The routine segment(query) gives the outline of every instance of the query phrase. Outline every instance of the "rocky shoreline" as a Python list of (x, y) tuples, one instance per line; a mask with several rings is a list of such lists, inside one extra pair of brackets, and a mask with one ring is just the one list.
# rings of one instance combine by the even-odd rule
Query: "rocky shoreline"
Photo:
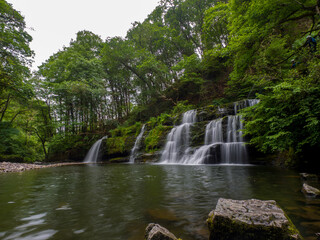
[(0, 173), (20, 172), (23, 172), (29, 170), (47, 168), (52, 167), (56, 167), (72, 165), (78, 165), (85, 164), (87, 163), (77, 162), (58, 163), (43, 164), (39, 164), (23, 163), (18, 163), (4, 162), (0, 162)]

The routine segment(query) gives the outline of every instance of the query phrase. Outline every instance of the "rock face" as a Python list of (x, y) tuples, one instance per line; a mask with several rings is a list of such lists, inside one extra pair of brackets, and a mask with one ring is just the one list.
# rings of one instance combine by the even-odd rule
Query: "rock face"
[(279, 240), (284, 239), (289, 240), (298, 239), (302, 239), (298, 231), (285, 214), (281, 208), (277, 206), (276, 202), (272, 200), (268, 201), (256, 200), (257, 199), (245, 200), (233, 200), (220, 198), (218, 202), (215, 210), (210, 213), (207, 221), (210, 232), (210, 240), (238, 240), (236, 239), (247, 240), (251, 239), (260, 240)]
[(305, 183), (304, 183), (301, 191), (308, 196), (313, 197), (318, 197), (316, 198), (320, 197), (320, 190), (309, 185)]
[(165, 228), (159, 225), (160, 224), (150, 223), (147, 227), (146, 229), (145, 240), (177, 240), (177, 238), (170, 232)]

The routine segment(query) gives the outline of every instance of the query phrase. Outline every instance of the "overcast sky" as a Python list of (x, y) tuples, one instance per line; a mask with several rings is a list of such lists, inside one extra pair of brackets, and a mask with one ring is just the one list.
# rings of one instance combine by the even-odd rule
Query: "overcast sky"
[(100, 36), (104, 40), (108, 37), (120, 36), (124, 37), (131, 26), (131, 23), (138, 21), (143, 21), (154, 9), (158, 4), (159, 0), (6, 0), (17, 10), (24, 16), (28, 28), (33, 29), (28, 31), (34, 39), (30, 45), (31, 49), (35, 51), (35, 62), (32, 69), (34, 69), (64, 46), (68, 46), (72, 38), (75, 39), (77, 31), (88, 30)]

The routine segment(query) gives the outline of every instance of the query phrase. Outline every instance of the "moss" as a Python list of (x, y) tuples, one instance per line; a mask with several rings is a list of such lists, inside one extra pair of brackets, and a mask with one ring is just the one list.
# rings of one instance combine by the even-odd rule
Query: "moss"
[(108, 161), (111, 163), (121, 163), (129, 161), (128, 160), (128, 159), (121, 157), (117, 157), (119, 158), (112, 158)]
[(152, 153), (158, 150), (164, 145), (165, 140), (168, 133), (172, 128), (172, 126), (165, 126), (161, 124), (159, 125), (157, 125), (150, 130), (147, 135), (144, 142), (145, 144), (145, 151), (148, 153)]
[(226, 218), (219, 216), (214, 217), (214, 213), (210, 213), (209, 217), (207, 220), (208, 227), (210, 231), (210, 240), (221, 239), (219, 240), (236, 239), (249, 240), (253, 239), (258, 240), (263, 240), (267, 239), (272, 240), (287, 240), (302, 239), (298, 231), (292, 223), (288, 217), (289, 225), (285, 228), (279, 228), (272, 226), (268, 226), (249, 224), (244, 223), (239, 221)]
[(116, 137), (108, 138), (106, 141), (107, 151), (108, 155), (112, 155), (118, 153), (124, 153), (125, 151), (125, 143), (126, 137), (123, 137), (119, 136), (121, 137)]
[(204, 143), (205, 132), (206, 126), (209, 123), (207, 122), (197, 122), (191, 126), (191, 135), (190, 133), (191, 139), (191, 146), (194, 147), (202, 146)]

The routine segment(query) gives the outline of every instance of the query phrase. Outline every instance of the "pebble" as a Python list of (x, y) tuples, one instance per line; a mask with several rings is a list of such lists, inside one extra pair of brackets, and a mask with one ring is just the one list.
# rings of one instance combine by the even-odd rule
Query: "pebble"
[(0, 173), (17, 172), (23, 172), (28, 170), (45, 168), (52, 167), (57, 167), (69, 165), (73, 165), (86, 164), (84, 163), (75, 162), (63, 163), (43, 164), (38, 164), (20, 163), (2, 162), (0, 162)]

